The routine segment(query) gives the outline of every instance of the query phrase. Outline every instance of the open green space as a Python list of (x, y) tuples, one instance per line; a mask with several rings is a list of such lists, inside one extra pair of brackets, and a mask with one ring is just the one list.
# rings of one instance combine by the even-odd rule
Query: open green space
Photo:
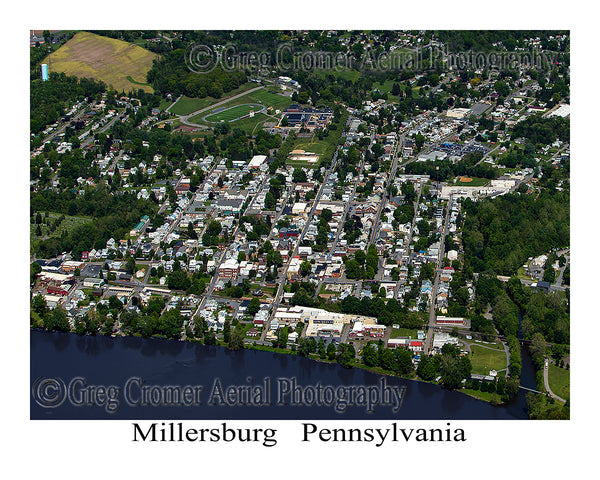
[(527, 274), (526, 270), (522, 265), (517, 271), (517, 277), (520, 279), (531, 280), (531, 277)]
[[(455, 185), (464, 186), (479, 187), (487, 185), (490, 181), (490, 180), (485, 178), (471, 177), (458, 177), (457, 182), (456, 180)], [(470, 178), (471, 180), (466, 182), (466, 178)]]
[(297, 150), (298, 149), (303, 150), (306, 152), (311, 152), (316, 154), (320, 156), (324, 154), (328, 144), (325, 139), (321, 141), (317, 140), (315, 141), (311, 141), (307, 139), (300, 138), (296, 140), (293, 150)]
[(255, 135), (258, 131), (262, 124), (266, 121), (270, 121), (275, 120), (267, 115), (262, 113), (258, 113), (251, 117), (247, 117), (236, 121), (230, 124), (232, 128), (238, 128), (242, 130), (248, 134)]
[(394, 328), (391, 330), (391, 334), (390, 338), (406, 338), (411, 337), (412, 339), (416, 339), (417, 337), (417, 329), (399, 328)]
[(283, 110), (293, 103), (290, 97), (284, 96), (264, 89), (262, 90), (254, 91), (235, 100), (241, 100), (241, 103), (258, 103), (263, 105), (266, 107), (272, 107), (275, 109)]
[(179, 115), (187, 115), (201, 109), (206, 108), (215, 103), (225, 100), (229, 97), (242, 93), (256, 87), (256, 84), (248, 82), (229, 92), (222, 98), (216, 98), (208, 96), (201, 98), (192, 98), (185, 96), (181, 97), (172, 108), (169, 112)]
[(161, 99), (160, 103), (159, 104), (159, 109), (163, 112), (173, 103), (169, 100), (165, 99)]
[(40, 224), (41, 236), (36, 235), (36, 231), (38, 226), (36, 223), (30, 223), (30, 237), (32, 242), (41, 240), (46, 237), (59, 237), (69, 233), (73, 229), (80, 225), (91, 222), (93, 218), (77, 216), (69, 216), (65, 215), (63, 220), (54, 228), (54, 224), (64, 215), (56, 213), (50, 212), (48, 214), (48, 219), (45, 219), (45, 216), (42, 212), (42, 221), (45, 222)]
[(227, 108), (217, 113), (212, 114), (205, 117), (205, 121), (215, 123), (222, 121), (230, 122), (231, 121), (250, 114), (252, 112), (257, 112), (261, 110), (263, 106), (256, 104), (248, 104), (244, 105), (239, 105), (229, 108)]
[[(249, 93), (217, 107), (225, 109), (239, 105), (249, 104), (262, 105), (266, 107), (272, 107), (272, 111), (267, 113), (275, 114), (274, 110), (282, 110), (292, 103), (290, 98), (270, 92), (263, 89)], [(276, 119), (262, 114), (262, 118), (257, 115), (251, 119), (243, 119), (232, 123), (232, 128), (242, 128), (246, 130), (252, 130), (259, 121), (263, 122), (268, 118)], [(204, 123), (203, 118), (208, 115), (211, 115), (212, 112), (205, 112), (189, 118), (190, 122), (201, 124)], [(240, 126), (244, 120), (250, 120), (244, 124), (244, 127)], [(174, 107), (170, 110), (175, 113)]]
[(191, 113), (197, 110), (208, 107), (213, 103), (217, 102), (219, 100), (212, 97), (196, 98), (192, 98), (184, 96), (179, 98), (170, 110), (170, 112), (179, 115), (186, 115)]
[[(251, 284), (250, 287), (251, 291), (252, 291), (258, 288), (266, 295), (268, 296), (272, 296), (274, 292), (275, 289), (272, 287), (265, 287), (261, 286), (258, 284)], [(261, 297), (259, 298), (265, 298), (263, 297), (265, 296)]]
[(51, 72), (61, 72), (79, 77), (93, 78), (104, 82), (118, 91), (129, 91), (136, 85), (140, 87), (147, 92), (153, 92), (153, 88), (145, 82), (147, 73), (158, 55), (139, 46), (115, 39), (87, 32), (79, 32), (52, 54), (51, 62), (46, 58), (42, 63), (49, 63)]
[(146, 83), (139, 82), (135, 80), (129, 75), (126, 78), (128, 81), (136, 85), (143, 86), (151, 87), (150, 84)]
[(504, 351), (504, 347), (502, 343), (500, 342), (496, 342), (492, 343), (475, 340), (475, 341), (471, 342), (471, 345), (480, 345), (485, 347), (492, 348)]
[(499, 399), (499, 395), (497, 393), (483, 392), (479, 390), (475, 390), (465, 388), (461, 390), (460, 391), (475, 398), (488, 402), (490, 402), (490, 401), (494, 395)]
[(361, 74), (358, 70), (350, 69), (343, 69), (338, 71), (329, 69), (325, 70), (315, 70), (315, 73), (325, 79), (329, 75), (333, 75), (337, 79), (341, 79), (349, 81), (354, 82), (359, 78)]
[(559, 396), (564, 399), (570, 399), (570, 371), (564, 368), (560, 368), (550, 362), (548, 369), (548, 380), (550, 388), (553, 393)]
[(471, 345), (471, 351), (470, 358), (472, 366), (472, 373), (487, 375), (490, 370), (500, 370), (507, 367), (505, 350), (494, 350), (476, 345)]

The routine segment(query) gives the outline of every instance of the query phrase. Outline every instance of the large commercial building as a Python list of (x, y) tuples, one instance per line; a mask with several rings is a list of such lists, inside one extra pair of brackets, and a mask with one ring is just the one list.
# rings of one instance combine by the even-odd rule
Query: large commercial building
[(464, 328), (470, 328), (470, 320), (460, 317), (454, 317), (436, 316), (436, 325), (441, 326), (454, 326)]
[(307, 324), (306, 330), (306, 336), (315, 337), (323, 335), (341, 335), (344, 325), (358, 325), (358, 328), (365, 333), (370, 332), (377, 323), (377, 319), (373, 317), (369, 317), (331, 312), (321, 309), (298, 306), (287, 308), (281, 307), (276, 310), (274, 318), (282, 325), (293, 324), (300, 322)]

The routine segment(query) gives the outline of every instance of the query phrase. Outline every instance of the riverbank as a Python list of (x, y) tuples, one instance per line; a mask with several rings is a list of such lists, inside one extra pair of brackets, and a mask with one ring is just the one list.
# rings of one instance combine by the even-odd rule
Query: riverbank
[[(425, 384), (430, 384), (440, 388), (440, 390), (444, 390), (442, 386), (436, 381), (427, 381), (417, 377), (416, 370), (410, 375), (404, 375), (391, 372), (380, 367), (368, 367), (360, 362), (354, 361), (349, 369), (353, 367), (376, 375), (384, 375), (388, 377), (397, 378)], [(305, 358), (314, 362), (328, 364), (339, 364), (338, 360), (332, 360), (319, 358), (316, 354), (310, 354), (305, 357), (298, 354), (298, 352), (292, 349), (285, 349), (264, 345), (258, 345), (254, 343), (244, 343), (244, 350), (250, 350), (268, 352)], [(75, 334), (80, 337), (100, 337), (121, 338), (158, 339), (165, 340), (176, 343), (185, 343), (205, 345), (203, 341), (195, 338), (175, 339), (171, 339), (161, 335), (154, 335), (150, 337), (145, 337), (139, 334), (127, 335), (122, 333), (118, 334), (102, 335), (78, 334), (72, 330), (68, 332)], [(454, 390), (455, 391), (494, 406), (501, 405), (505, 403), (496, 399), (493, 401), (490, 393), (462, 388)], [(232, 351), (225, 342), (218, 340), (214, 345), (206, 345), (220, 347)], [(54, 332), (41, 327), (31, 327), (32, 330), (43, 332)]]

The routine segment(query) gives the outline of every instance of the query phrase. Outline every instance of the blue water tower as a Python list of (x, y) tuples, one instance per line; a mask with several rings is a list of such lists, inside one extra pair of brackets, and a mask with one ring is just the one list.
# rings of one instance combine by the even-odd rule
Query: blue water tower
[(41, 64), (41, 69), (42, 79), (43, 81), (47, 81), (49, 77), (48, 74), (48, 65), (46, 64)]

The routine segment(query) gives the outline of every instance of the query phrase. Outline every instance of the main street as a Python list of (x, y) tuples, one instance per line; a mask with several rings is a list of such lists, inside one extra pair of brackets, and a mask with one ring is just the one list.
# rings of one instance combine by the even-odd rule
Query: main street
[(436, 312), (437, 291), (439, 287), (442, 261), (444, 257), (445, 243), (445, 237), (448, 232), (449, 224), (449, 219), (452, 201), (452, 194), (450, 194), (446, 207), (446, 214), (444, 220), (444, 226), (442, 231), (442, 235), (440, 239), (440, 247), (438, 257), (436, 263), (435, 273), (431, 296), (430, 311), (428, 327), (424, 348), (424, 352), (427, 353), (432, 349), (433, 335), (436, 324)]
[[(205, 306), (209, 298), (211, 298), (216, 284), (219, 278), (219, 269), (225, 258), (228, 250), (226, 248), (222, 253), (218, 260), (215, 264), (215, 271), (206, 292), (203, 296), (198, 308), (194, 316), (199, 314), (199, 313)], [(261, 190), (266, 178), (262, 182), (260, 187), (253, 196), (246, 210), (249, 210), (252, 206), (258, 194)], [(238, 221), (230, 237), (234, 239), (239, 228), (241, 222)], [(206, 223), (208, 224), (208, 220)]]
[(316, 208), (319, 203), (323, 190), (325, 184), (328, 183), (330, 175), (334, 171), (337, 164), (338, 151), (339, 151), (337, 146), (332, 159), (332, 160), (320, 186), (309, 213), (301, 233), (294, 247), (293, 251), (289, 254), (289, 258), (282, 273), (280, 273), (278, 277), (280, 280), (276, 295), (273, 300), (271, 310), (271, 315), (261, 335), (261, 339), (263, 342), (269, 329), (270, 323), (281, 301), (283, 294), (289, 267), (292, 260), (296, 255), (299, 247), (301, 245), (315, 212)]
[[(401, 261), (401, 266), (404, 262), (404, 257), (408, 255), (410, 261), (410, 245), (415, 227), (416, 223), (416, 219), (418, 214), (418, 208), (422, 191), (422, 185), (419, 181), (419, 184), (416, 201), (414, 205), (414, 209), (413, 218), (411, 224), (410, 230), (406, 236), (404, 241), (403, 248), (404, 250), (402, 254)], [(395, 294), (395, 298), (398, 298), (398, 294), (400, 286), (400, 280), (398, 280)]]
[[(345, 204), (345, 208), (339, 223), (335, 238), (329, 251), (333, 254), (337, 247), (342, 230), (348, 214), (353, 203), (356, 194), (356, 190), (358, 185), (358, 181), (355, 181), (353, 187), (352, 192), (349, 199)], [(360, 179), (362, 174), (364, 170), (365, 162), (365, 157), (366, 156), (362, 155), (358, 173), (357, 179)], [(323, 281), (323, 277), (320, 277), (313, 298), (316, 299), (319, 294)], [(373, 129), (370, 137), (372, 143), (374, 139), (375, 130)]]

